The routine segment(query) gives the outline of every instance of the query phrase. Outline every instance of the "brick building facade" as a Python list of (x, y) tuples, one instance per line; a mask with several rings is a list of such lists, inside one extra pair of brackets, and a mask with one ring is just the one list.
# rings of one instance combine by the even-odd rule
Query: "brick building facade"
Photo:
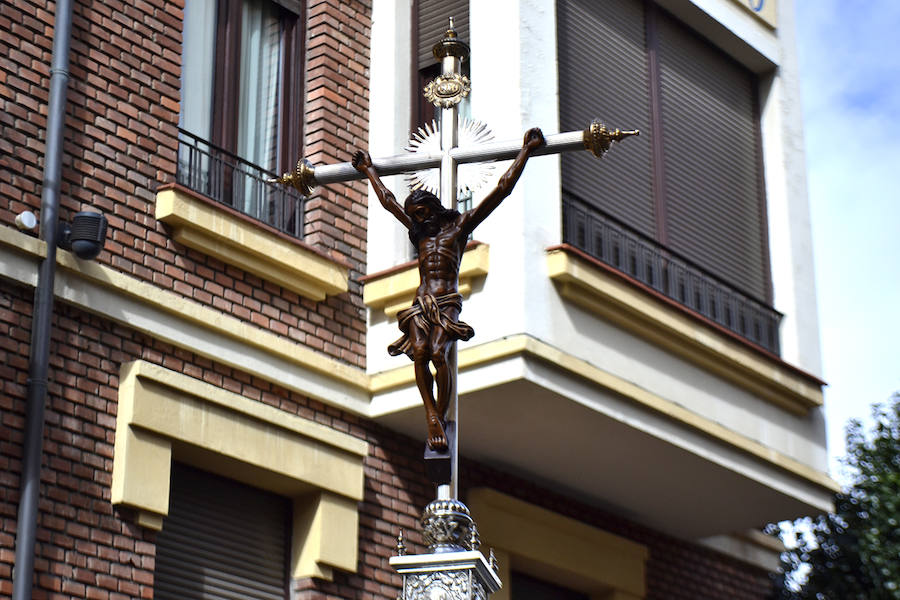
[[(361, 181), (322, 188), (302, 204), (302, 236), (290, 235), (269, 218), (280, 213), (278, 206), (259, 219), (234, 200), (218, 204), (183, 180), (183, 52), (186, 11), (182, 0), (74, 2), (59, 207), (61, 223), (83, 210), (102, 212), (109, 222), (105, 248), (92, 263), (59, 249), (50, 351), (34, 570), (33, 598), (152, 598), (156, 595), (158, 542), (166, 528), (171, 464), (183, 463), (288, 497), (292, 525), (283, 566), (286, 598), (396, 599), (401, 581), (387, 564), (402, 528), (411, 551), (424, 550), (416, 525), (423, 506), (433, 498), (408, 421), (421, 421), (408, 367), (387, 369), (371, 364), (371, 352), (380, 352), (381, 308), (364, 303), (364, 275), (380, 277), (369, 256), (368, 191)], [(526, 572), (597, 599), (764, 599), (770, 586), (764, 563), (706, 540), (712, 536), (667, 529), (620, 497), (599, 498), (591, 489), (528, 471), (507, 446), (479, 438), (470, 456), (463, 447), (462, 495), (480, 506), (523, 511), (587, 544), (601, 539), (595, 563), (616, 562), (616, 547), (632, 557), (624, 575), (594, 575), (592, 564), (561, 571), (532, 549), (510, 547), (504, 532), (485, 523), (486, 541), (497, 545), (503, 573)], [(10, 0), (0, 11), (0, 256), (0, 424), (0, 598), (12, 597), (23, 457), (34, 297), (38, 268), (47, 250), (35, 231), (18, 231), (13, 221), (25, 210), (40, 214), (55, 6), (27, 0)], [(366, 148), (381, 116), (369, 113), (376, 37), (385, 49), (384, 1), (305, 0), (274, 2), (284, 32), (300, 26), (293, 92), (280, 95), (277, 106), (291, 105), (301, 130), (283, 133), (300, 147), (283, 149), (265, 172), (284, 172), (298, 153), (316, 164), (347, 161), (357, 148)], [(824, 499), (829, 481), (801, 458), (787, 457), (770, 469), (799, 479)], [(819, 388), (816, 379), (754, 347), (750, 355), (800, 381), (793, 388)], [(570, 373), (577, 358), (552, 356), (530, 345), (519, 355)], [(583, 368), (579, 380), (627, 398), (627, 393)], [(753, 460), (765, 463), (765, 450), (742, 438), (732, 444)], [(819, 501), (808, 500), (773, 509), (772, 516), (792, 517)], [(480, 365), (461, 354), (462, 371), (517, 355), (504, 350)], [(731, 440), (708, 425), (693, 425), (703, 436)], [(263, 3), (219, 1), (220, 12)], [(389, 405), (400, 392), (416, 401), (396, 410)], [(681, 423), (686, 419), (657, 406), (654, 411)], [(628, 446), (621, 456), (642, 454), (641, 446)], [(804, 393), (778, 390), (793, 403)], [(695, 485), (714, 485), (705, 470)], [(222, 168), (231, 175), (245, 157)], [(204, 170), (217, 159), (205, 153)], [(756, 499), (769, 497), (752, 487)]]
[[(416, 525), (423, 506), (433, 497), (423, 469), (416, 440), (392, 432), (354, 416), (163, 343), (124, 327), (75, 309), (60, 306), (53, 343), (55, 377), (48, 406), (34, 598), (153, 598), (156, 532), (136, 525), (133, 512), (110, 504), (110, 488), (115, 430), (115, 405), (118, 387), (115, 364), (144, 359), (225, 387), (285, 411), (342, 430), (367, 441), (365, 500), (360, 503), (358, 568), (355, 573), (337, 573), (333, 582), (310, 578), (291, 582), (297, 598), (396, 598), (400, 580), (386, 562), (394, 554), (398, 530), (407, 531), (410, 551), (424, 551)], [(467, 487), (490, 486), (564, 515), (646, 545), (650, 550), (647, 567), (647, 598), (685, 599), (708, 598), (750, 599), (763, 598), (770, 585), (767, 573), (712, 551), (678, 540), (489, 467), (467, 462), (461, 468)], [(2, 595), (10, 598), (18, 491), (24, 383), (11, 376), (6, 384), (9, 406), (4, 406)], [(20, 286), (8, 286), (4, 293), (3, 337), (14, 340), (27, 325), (20, 316), (30, 313), (30, 291)], [(27, 341), (17, 341), (13, 348), (4, 348), (5, 363), (10, 370), (27, 363)]]

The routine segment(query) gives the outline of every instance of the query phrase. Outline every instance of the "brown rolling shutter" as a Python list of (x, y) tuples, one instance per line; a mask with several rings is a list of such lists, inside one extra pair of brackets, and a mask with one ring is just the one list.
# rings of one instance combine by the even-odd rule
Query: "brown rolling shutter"
[(286, 552), (290, 510), (289, 500), (279, 496), (176, 463), (172, 475), (169, 513), (158, 536), (153, 598), (160, 600), (202, 600), (215, 599), (284, 600), (286, 587)]
[(449, 24), (449, 18), (453, 16), (455, 29), (459, 39), (469, 44), (469, 0), (418, 0), (417, 5), (418, 46), (417, 50), (418, 62), (418, 70), (428, 68), (436, 62), (432, 54), (432, 47), (443, 38)]
[(658, 10), (659, 59), (661, 87), (667, 245), (738, 288), (761, 300), (768, 297), (768, 266), (763, 214), (756, 93), (757, 83), (754, 75), (666, 13)]
[(618, 218), (644, 234), (655, 237), (656, 233), (651, 172), (652, 149), (643, 3), (632, 0), (559, 0), (557, 4), (559, 59), (560, 131), (584, 129), (593, 119), (598, 118), (610, 127), (641, 130), (641, 136), (616, 145), (599, 161), (587, 152), (567, 153), (561, 157), (563, 191)]

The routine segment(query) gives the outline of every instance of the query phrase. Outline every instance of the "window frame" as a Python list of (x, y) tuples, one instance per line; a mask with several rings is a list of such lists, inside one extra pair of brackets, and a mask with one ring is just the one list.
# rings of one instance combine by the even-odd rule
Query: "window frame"
[[(290, 170), (301, 143), (303, 120), (301, 96), (303, 85), (301, 67), (304, 61), (303, 26), (305, 20), (302, 6), (296, 2), (296, 10), (283, 2), (267, 0), (277, 7), (281, 26), (280, 41), (279, 80), (276, 165), (255, 165), (265, 170), (280, 172)], [(238, 102), (240, 87), (241, 10), (246, 0), (217, 0), (216, 39), (214, 54), (217, 58), (213, 67), (213, 105), (209, 143), (237, 156)]]

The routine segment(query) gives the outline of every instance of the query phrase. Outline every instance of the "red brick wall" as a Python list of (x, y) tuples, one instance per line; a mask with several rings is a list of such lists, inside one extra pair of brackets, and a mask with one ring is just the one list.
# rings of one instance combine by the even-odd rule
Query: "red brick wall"
[[(349, 161), (355, 151), (368, 146), (368, 79), (371, 1), (309, 0), (307, 7), (306, 88), (307, 99), (304, 112), (304, 141), (303, 156), (315, 165)], [(335, 311), (342, 326), (340, 332), (352, 340), (357, 324), (364, 324), (365, 314), (359, 277), (365, 274), (367, 210), (367, 184), (361, 180), (345, 185), (318, 189), (307, 203), (305, 239), (312, 246), (332, 249), (354, 265), (350, 280), (349, 304)], [(364, 355), (364, 349), (354, 346), (354, 350)], [(358, 333), (360, 339), (365, 331), (364, 326)]]
[[(51, 375), (47, 405), (34, 598), (151, 598), (152, 592), (156, 534), (134, 525), (134, 515), (109, 504), (119, 366), (124, 362), (142, 358), (368, 441), (371, 453), (365, 460), (365, 497), (360, 506), (360, 536), (358, 573), (337, 572), (334, 583), (309, 580), (293, 582), (300, 600), (338, 599), (395, 600), (400, 580), (386, 562), (394, 552), (398, 530), (404, 528), (410, 553), (424, 551), (417, 524), (422, 509), (434, 495), (425, 478), (421, 458), (422, 442), (399, 435), (374, 424), (249, 375), (161, 343), (145, 335), (65, 305), (58, 305), (51, 347)], [(712, 551), (677, 540), (483, 465), (463, 460), (461, 479), (465, 487), (491, 487), (645, 545), (651, 550), (647, 567), (649, 600), (762, 600), (769, 585), (766, 575)], [(9, 598), (19, 483), (32, 290), (5, 284), (0, 291), (0, 372), (3, 387), (0, 406), (0, 599)]]
[[(34, 598), (151, 598), (155, 551), (154, 534), (137, 526), (113, 508), (109, 501), (116, 413), (118, 364), (139, 356), (174, 355), (174, 349), (157, 347), (153, 341), (113, 324), (58, 304), (51, 343), (49, 391), (46, 409), (35, 566)], [(17, 507), (19, 499), (32, 290), (4, 284), (0, 297), (0, 364), (9, 366), (3, 374), (3, 393), (0, 399), (4, 427), (0, 428), (0, 540), (0, 598), (10, 598)]]
[[(366, 189), (361, 183), (324, 190), (309, 203), (306, 241), (315, 248), (352, 264), (350, 292), (319, 302), (310, 301), (248, 273), (172, 242), (168, 228), (154, 219), (156, 187), (175, 180), (181, 63), (182, 0), (110, 1), (98, 2), (76, 1), (74, 7), (60, 215), (65, 220), (76, 211), (89, 208), (104, 212), (109, 220), (108, 241), (98, 260), (113, 268), (302, 343), (352, 365), (364, 366), (365, 316), (358, 279), (365, 270)], [(13, 0), (0, 4), (0, 120), (0, 226), (11, 226), (16, 214), (27, 209), (39, 212), (53, 26), (53, 6), (37, 0)], [(348, 160), (353, 150), (366, 145), (369, 2), (310, 1), (307, 55), (309, 61), (304, 152), (314, 161)]]

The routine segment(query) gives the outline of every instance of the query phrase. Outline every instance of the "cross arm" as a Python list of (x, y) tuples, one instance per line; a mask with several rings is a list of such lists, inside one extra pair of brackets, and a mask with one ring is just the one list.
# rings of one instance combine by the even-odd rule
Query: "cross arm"
[[(555, 154), (576, 150), (588, 149), (599, 158), (608, 150), (613, 141), (618, 141), (626, 137), (640, 134), (636, 131), (609, 130), (598, 121), (594, 121), (589, 127), (582, 131), (573, 131), (545, 136), (545, 145), (535, 150), (532, 156)], [(304, 195), (309, 195), (316, 186), (362, 179), (367, 176), (355, 169), (351, 162), (315, 166), (301, 158), (294, 171), (271, 181), (294, 187)], [(507, 141), (452, 149), (449, 154), (458, 164), (467, 163), (514, 159), (522, 148), (519, 141)], [(411, 154), (372, 159), (373, 166), (378, 175), (386, 176), (439, 167), (443, 156), (439, 153), (425, 155)]]

